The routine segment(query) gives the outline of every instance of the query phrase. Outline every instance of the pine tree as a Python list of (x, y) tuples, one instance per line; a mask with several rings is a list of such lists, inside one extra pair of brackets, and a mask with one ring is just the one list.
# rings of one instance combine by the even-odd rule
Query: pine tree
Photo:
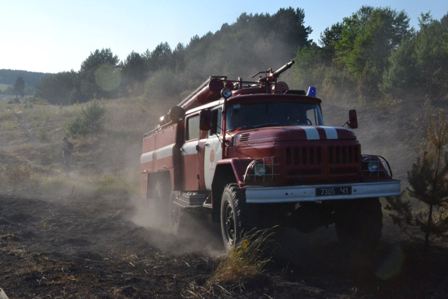
[(23, 78), (22, 77), (18, 77), (15, 82), (14, 87), (14, 91), (16, 94), (16, 96), (20, 96), (22, 97), (24, 96), (25, 88), (25, 82)]
[(431, 239), (443, 239), (448, 237), (448, 123), (445, 115), (441, 111), (437, 116), (433, 118), (428, 128), (423, 149), (420, 155), (408, 173), (409, 188), (407, 190), (410, 197), (425, 205), (425, 209), (417, 211), (417, 203), (407, 202), (402, 198), (397, 198), (388, 200), (388, 208), (391, 212), (391, 216), (394, 222), (403, 228), (410, 225), (418, 227), (423, 233), (425, 249), (429, 248)]

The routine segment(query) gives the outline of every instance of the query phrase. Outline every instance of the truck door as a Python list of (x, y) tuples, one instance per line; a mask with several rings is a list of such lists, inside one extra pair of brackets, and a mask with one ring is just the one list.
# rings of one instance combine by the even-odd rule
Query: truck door
[(211, 110), (211, 127), (207, 134), (207, 138), (205, 142), (204, 159), (204, 171), (205, 189), (211, 190), (211, 187), (216, 167), (216, 162), (222, 159), (222, 152), (221, 141), (222, 137), (221, 132), (221, 120), (222, 108), (221, 107)]
[(185, 124), (185, 142), (182, 146), (181, 149), (183, 164), (184, 191), (195, 191), (199, 190), (200, 177), (199, 168), (199, 157), (198, 153), (199, 145), (199, 114), (195, 114), (186, 117)]

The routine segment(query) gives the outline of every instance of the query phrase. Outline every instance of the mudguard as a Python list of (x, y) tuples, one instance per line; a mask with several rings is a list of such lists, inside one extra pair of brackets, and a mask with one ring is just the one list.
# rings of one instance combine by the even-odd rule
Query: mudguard
[(232, 158), (220, 160), (217, 164), (215, 174), (213, 180), (212, 186), (218, 181), (225, 171), (227, 174), (230, 168), (234, 177), (234, 182), (238, 183), (238, 186), (242, 187), (244, 183), (244, 174), (248, 165), (254, 159), (246, 158)]

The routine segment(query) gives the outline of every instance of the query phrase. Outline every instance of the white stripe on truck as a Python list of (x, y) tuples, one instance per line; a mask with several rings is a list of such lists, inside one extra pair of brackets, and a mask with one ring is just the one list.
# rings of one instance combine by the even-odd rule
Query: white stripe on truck
[(300, 128), (304, 130), (306, 135), (306, 139), (309, 140), (319, 140), (320, 138), (318, 131), (315, 127), (307, 126), (301, 126)]
[(338, 139), (338, 134), (336, 128), (327, 126), (320, 126), (318, 127), (324, 129), (326, 137), (326, 139)]
[(143, 164), (143, 163), (147, 163), (152, 161), (153, 159), (153, 157), (154, 151), (150, 151), (150, 152), (143, 153), (141, 156), (140, 162)]
[(174, 148), (174, 143), (160, 148), (156, 150), (144, 153), (141, 156), (140, 162), (143, 164), (144, 163), (150, 162), (154, 160), (166, 158), (172, 156), (173, 146)]
[(197, 154), (198, 152), (197, 150), (198, 140), (194, 140), (194, 141), (187, 142), (181, 147), (182, 155), (185, 156)]
[(175, 143), (168, 145), (158, 149), (157, 151), (156, 149), (156, 158), (154, 159), (160, 159), (172, 156), (174, 144)]

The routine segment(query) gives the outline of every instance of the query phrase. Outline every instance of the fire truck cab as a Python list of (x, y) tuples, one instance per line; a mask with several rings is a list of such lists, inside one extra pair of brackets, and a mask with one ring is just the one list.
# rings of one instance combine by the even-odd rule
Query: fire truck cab
[(400, 182), (393, 179), (389, 163), (381, 156), (361, 154), (361, 146), (352, 130), (357, 127), (356, 111), (351, 109), (346, 127), (325, 126), (320, 99), (316, 97), (316, 90), (311, 86), (307, 92), (300, 90), (290, 90), (286, 83), (276, 81), (280, 74), (293, 65), (292, 61), (275, 71), (269, 70), (263, 73), (258, 81), (229, 80), (224, 76), (212, 76), (190, 95), (161, 118), (159, 125), (144, 136), (141, 160), (141, 184), (143, 196), (150, 202), (151, 207), (164, 215), (168, 225), (178, 226), (184, 211), (201, 209), (210, 212), (214, 221), (219, 223), (224, 244), (228, 248), (235, 246), (249, 228), (277, 225), (291, 226), (307, 233), (323, 225), (334, 224), (340, 241), (372, 246), (381, 238), (382, 214), (379, 198), (400, 195)]

